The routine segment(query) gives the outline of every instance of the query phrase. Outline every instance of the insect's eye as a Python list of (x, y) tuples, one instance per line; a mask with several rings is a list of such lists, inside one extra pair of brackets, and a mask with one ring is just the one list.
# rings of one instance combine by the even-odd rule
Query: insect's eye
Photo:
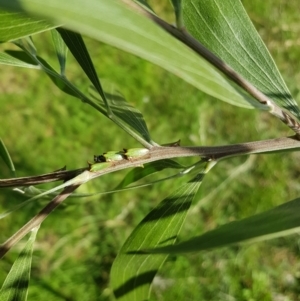
[(102, 155), (97, 155), (99, 156), (95, 155), (94, 156), (94, 161), (95, 163), (106, 162), (106, 160), (104, 156)]

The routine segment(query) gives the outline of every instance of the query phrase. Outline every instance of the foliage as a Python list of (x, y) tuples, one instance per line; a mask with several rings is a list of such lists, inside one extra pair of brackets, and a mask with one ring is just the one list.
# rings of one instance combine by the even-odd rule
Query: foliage
[[(299, 150), (299, 109), (268, 51), (240, 3), (236, 1), (173, 1), (177, 29), (155, 14), (160, 7), (144, 1), (81, 1), (33, 0), (0, 1), (1, 8), (0, 36), (3, 45), (0, 62), (7, 66), (27, 68), (19, 74), (30, 74), (35, 80), (39, 95), (32, 90), (27, 107), (21, 104), (22, 113), (32, 124), (28, 140), (13, 134), (10, 140), (6, 132), (1, 132), (1, 156), (11, 174), (3, 172), (1, 187), (18, 187), (4, 196), (14, 201), (3, 203), (1, 239), (6, 240), (0, 247), (1, 257), (34, 228), (25, 248), (16, 260), (10, 251), (4, 258), (3, 270), (8, 271), (11, 261), (15, 261), (0, 291), (0, 300), (26, 300), (33, 245), (38, 226), (43, 222), (33, 254), (39, 257), (33, 268), (33, 285), (28, 297), (43, 299), (94, 299), (147, 300), (152, 285), (156, 299), (192, 298), (225, 299), (225, 294), (241, 300), (261, 299), (268, 300), (275, 299), (266, 275), (258, 266), (254, 275), (249, 275), (251, 269), (242, 268), (244, 261), (222, 265), (222, 259), (214, 266), (215, 258), (235, 258), (237, 247), (246, 252), (252, 248), (252, 257), (259, 263), (259, 243), (243, 249), (236, 244), (287, 236), (298, 231), (299, 223), (297, 188), (290, 190), (282, 179), (288, 178), (292, 166), (294, 175), (298, 172), (291, 162), (292, 155), (287, 152)], [(223, 288), (217, 293), (215, 287), (195, 278), (190, 281), (189, 269), (197, 277), (205, 271), (208, 281), (218, 277), (212, 271), (214, 267), (224, 275)], [(50, 168), (55, 169), (59, 164), (78, 167), (78, 162), (90, 157), (96, 152), (95, 161), (77, 170), (60, 170), (40, 176), (30, 176), (31, 172), (43, 174)], [(166, 77), (166, 73), (150, 64), (87, 38), (83, 39), (81, 34), (129, 52), (163, 68), (175, 76)], [(197, 113), (201, 123), (207, 124), (206, 137), (195, 138)], [(176, 254), (202, 251), (190, 257), (199, 267), (194, 270), (185, 257)], [(58, 89), (48, 94), (50, 84), (44, 76), (36, 77), (37, 70), (44, 72)], [(118, 67), (118, 60), (129, 61), (133, 69), (126, 72)], [(28, 151), (24, 153), (12, 146), (17, 139), (22, 140)], [(244, 207), (237, 201), (242, 198), (250, 203), (235, 216), (235, 207)], [(214, 214), (214, 223), (208, 213), (215, 211), (215, 198), (221, 199), (221, 205)], [(173, 285), (178, 273), (182, 276), (186, 287)], [(200, 147), (184, 147), (175, 142), (180, 136), (182, 145), (191, 142)], [(294, 131), (294, 136), (287, 138), (283, 123)], [(53, 50), (44, 46), (50, 44), (46, 34), (51, 31)], [(54, 186), (45, 183), (64, 179), (63, 184)], [(197, 88), (186, 87), (175, 75)], [(27, 178), (7, 178), (17, 172)], [(18, 85), (9, 84), (13, 93), (18, 93)], [(200, 190), (203, 178), (208, 172), (206, 185)], [(34, 122), (35, 118), (45, 126), (42, 130)], [(160, 77), (164, 85), (157, 85), (156, 72)], [(240, 176), (250, 169), (251, 173), (243, 180)], [(39, 143), (47, 137), (54, 144)], [(235, 143), (216, 147), (201, 145)], [(14, 129), (18, 121), (16, 116), (10, 127)], [(111, 265), (110, 288), (106, 288)], [(132, 190), (146, 185), (148, 190)], [(16, 196), (15, 192), (21, 192), (27, 198)], [(85, 264), (75, 265), (78, 257)], [(9, 115), (17, 114), (18, 110), (11, 109)], [(240, 280), (231, 276), (243, 273)], [(196, 88), (214, 97), (210, 99)], [(169, 286), (174, 288), (169, 294), (165, 291)], [(161, 182), (161, 188), (150, 189)], [(200, 104), (199, 98), (210, 100)], [(217, 164), (214, 175), (209, 172)], [(133, 167), (128, 174), (121, 171)], [(97, 111), (107, 118), (98, 118)], [(193, 200), (200, 200), (190, 209)], [(102, 72), (111, 82), (105, 82)], [(244, 111), (238, 107), (256, 109)], [(73, 56), (67, 59), (68, 49)], [(93, 180), (101, 175), (101, 182)], [(70, 268), (70, 273), (59, 273)], [(138, 141), (144, 148), (133, 144)], [(224, 100), (223, 105), (214, 99)], [(221, 250), (206, 251), (213, 248)]]

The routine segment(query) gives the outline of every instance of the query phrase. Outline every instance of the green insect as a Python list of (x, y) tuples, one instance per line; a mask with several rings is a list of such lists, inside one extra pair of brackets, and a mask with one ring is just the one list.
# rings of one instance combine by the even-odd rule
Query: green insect
[(120, 161), (125, 159), (124, 152), (122, 151), (109, 151), (105, 153), (104, 152), (103, 156), (106, 160), (106, 162), (113, 161)]
[(90, 165), (89, 167), (91, 172), (96, 172), (98, 171), (109, 167), (112, 166), (112, 162), (103, 162), (99, 163), (91, 164)]
[(126, 159), (126, 158), (123, 151), (109, 151), (105, 153), (103, 153), (103, 155), (98, 156), (94, 155), (94, 161), (95, 163), (106, 162), (120, 161)]
[(123, 159), (130, 160), (135, 160), (140, 158), (149, 157), (150, 157), (149, 150), (145, 148), (134, 148), (130, 149), (124, 149), (124, 151), (111, 151), (107, 152), (102, 155), (94, 155), (94, 164), (90, 164), (90, 171), (95, 172), (111, 166), (112, 166), (113, 162), (120, 161), (125, 160)]
[(143, 148), (134, 148), (130, 149), (124, 149), (124, 154), (125, 158), (129, 160), (133, 160), (138, 159), (142, 157), (150, 156), (149, 151), (149, 149)]

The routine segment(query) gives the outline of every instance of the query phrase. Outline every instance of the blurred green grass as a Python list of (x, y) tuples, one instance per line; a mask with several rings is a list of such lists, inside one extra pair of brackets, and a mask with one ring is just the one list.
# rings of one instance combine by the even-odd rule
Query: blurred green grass
[[(143, 216), (169, 193), (174, 187), (174, 183), (166, 182), (155, 186), (116, 194), (68, 200), (47, 219), (38, 234), (33, 261), (32, 280), (28, 300), (111, 300), (111, 292), (108, 285), (110, 267), (121, 245)], [(60, 92), (44, 74), (34, 71), (1, 66), (0, 72), (1, 114), (0, 136), (4, 141), (15, 163), (18, 176), (40, 174), (66, 166), (70, 169), (82, 167), (97, 154), (106, 151), (138, 146), (136, 142), (90, 107)], [(153, 139), (160, 144), (181, 139), (182, 145), (216, 145), (285, 136), (290, 134), (286, 127), (267, 114), (233, 107), (203, 94), (176, 77), (159, 68), (131, 55), (97, 42), (86, 39), (87, 45), (100, 77), (116, 84), (125, 98), (143, 113)], [(295, 236), (249, 245), (171, 257), (156, 278), (153, 287), (152, 300), (299, 300), (299, 238)], [(299, 172), (297, 153), (263, 155), (252, 158), (235, 158), (222, 162), (206, 177), (181, 234), (182, 240), (230, 221), (257, 213), (297, 197), (300, 189), (297, 179)], [(299, 44), (298, 1), (256, 1), (243, 1), (252, 20), (272, 54), (293, 95), (299, 103)], [(41, 208), (45, 201), (38, 201), (0, 221), (0, 237), (2, 242), (12, 234)], [(99, 179), (85, 185), (79, 191), (91, 193), (105, 191), (117, 185), (126, 172), (119, 172)], [(48, 61), (57, 66), (49, 34), (33, 37), (40, 55)], [(83, 91), (87, 91), (88, 81), (69, 55), (67, 74)], [(11, 208), (25, 198), (6, 189), (0, 196), (1, 211)], [(0, 280), (3, 280), (22, 245), (21, 243), (0, 262)], [(172, 21), (169, 2), (152, 1), (157, 11)], [(9, 172), (1, 161), (1, 177), (10, 177)], [(229, 181), (220, 186), (230, 176)]]

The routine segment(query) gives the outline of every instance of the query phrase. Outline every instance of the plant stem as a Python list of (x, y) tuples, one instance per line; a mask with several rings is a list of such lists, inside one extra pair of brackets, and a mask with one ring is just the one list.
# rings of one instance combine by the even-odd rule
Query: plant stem
[(120, 0), (135, 11), (153, 21), (163, 29), (174, 37), (182, 42), (214, 66), (227, 77), (230, 79), (246, 91), (261, 104), (267, 107), (270, 113), (279, 119), (296, 133), (300, 138), (300, 124), (296, 118), (290, 113), (285, 111), (259, 90), (244, 78), (236, 72), (228, 65), (218, 57), (206, 48), (197, 40), (193, 37), (185, 30), (181, 28), (180, 29), (176, 28), (140, 6), (131, 0)]
[(80, 185), (73, 185), (67, 187), (57, 196), (50, 202), (35, 216), (29, 221), (13, 235), (5, 242), (4, 243), (0, 245), (0, 259), (18, 242), (27, 234), (34, 228), (40, 225), (56, 207), (58, 207), (73, 191), (77, 189)]
[[(97, 172), (92, 173), (91, 179), (101, 175), (123, 169), (139, 166), (151, 162), (166, 159), (170, 159), (174, 158), (198, 156), (214, 160), (219, 160), (234, 156), (281, 151), (295, 151), (300, 150), (300, 142), (296, 136), (292, 136), (273, 139), (243, 143), (221, 146), (200, 146), (193, 147), (167, 146), (155, 146), (150, 149), (148, 157), (143, 157), (133, 160), (123, 160), (115, 162), (112, 166)], [(61, 180), (68, 180), (80, 174), (89, 168), (82, 168), (77, 170), (67, 171), (59, 171), (37, 176), (7, 179), (0, 179), (0, 188), (9, 187), (27, 186)]]
[(235, 156), (263, 153), (284, 151), (293, 151), (300, 150), (300, 141), (294, 136), (274, 139), (227, 145), (223, 146), (193, 147), (153, 147), (149, 152), (150, 155), (146, 158), (141, 158), (133, 161), (127, 160), (117, 161), (110, 167), (94, 173), (90, 178), (95, 178), (101, 175), (120, 170), (131, 167), (141, 166), (146, 163), (165, 159), (169, 159), (181, 157), (186, 157), (199, 156), (211, 160), (220, 160)]

